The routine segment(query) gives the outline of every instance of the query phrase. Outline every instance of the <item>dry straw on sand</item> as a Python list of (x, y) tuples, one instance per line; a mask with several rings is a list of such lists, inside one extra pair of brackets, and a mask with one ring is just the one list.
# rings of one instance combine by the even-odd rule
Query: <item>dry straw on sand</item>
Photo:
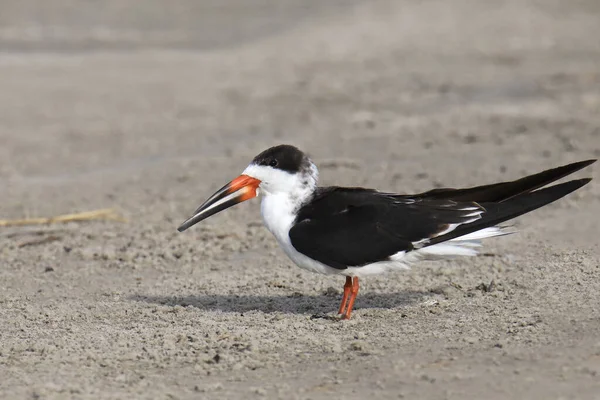
[(51, 217), (21, 219), (9, 220), (0, 220), (0, 227), (15, 226), (40, 225), (46, 225), (58, 223), (62, 223), (79, 221), (100, 220), (109, 220), (123, 222), (127, 220), (114, 209), (98, 209), (100, 210), (95, 210), (77, 213), (67, 214)]

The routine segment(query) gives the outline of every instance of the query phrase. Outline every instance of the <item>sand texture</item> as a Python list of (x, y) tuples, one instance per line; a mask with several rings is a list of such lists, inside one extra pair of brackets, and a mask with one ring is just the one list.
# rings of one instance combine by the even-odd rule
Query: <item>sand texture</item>
[(293, 143), (308, 152), (320, 168), (322, 184), (366, 186), (403, 193), (508, 180), (570, 162), (600, 157), (600, 4), (597, 0), (553, 1), (515, 0), (225, 1), (0, 1), (0, 219), (44, 217), (115, 207), (128, 221), (97, 221), (0, 228), (0, 398), (5, 399), (554, 399), (600, 399), (600, 165), (594, 165), (575, 175), (596, 180), (563, 200), (514, 221), (518, 234), (488, 240), (482, 256), (423, 264), (407, 272), (364, 279), (352, 320), (343, 323), (331, 318), (339, 305), (344, 278), (306, 273), (287, 259), (261, 221), (258, 200), (242, 204), (181, 234), (175, 229), (209, 194), (240, 173), (256, 153), (278, 143)]

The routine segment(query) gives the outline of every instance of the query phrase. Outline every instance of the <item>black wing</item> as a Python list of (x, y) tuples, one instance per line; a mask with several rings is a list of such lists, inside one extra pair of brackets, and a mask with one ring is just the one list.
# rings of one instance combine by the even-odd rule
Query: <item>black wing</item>
[(292, 244), (297, 250), (314, 259), (334, 268), (343, 269), (349, 266), (360, 266), (383, 260), (400, 251), (408, 251), (442, 242), (499, 224), (548, 204), (587, 184), (592, 179), (581, 179), (539, 189), (596, 161), (589, 160), (549, 170), (514, 181), (463, 189), (438, 189), (415, 195), (400, 195), (381, 193), (372, 190), (356, 188), (324, 188), (319, 190), (314, 199), (300, 210), (296, 223), (289, 233)]
[(531, 192), (558, 180), (596, 162), (594, 159), (574, 163), (551, 169), (513, 181), (462, 189), (446, 188), (435, 189), (427, 192), (415, 195), (415, 197), (433, 199), (448, 199), (456, 201), (472, 201), (480, 203), (502, 202), (519, 195)]
[(484, 208), (472, 202), (456, 202), (452, 200), (416, 199), (406, 196), (391, 195), (366, 189), (333, 187), (320, 189), (314, 199), (300, 210), (296, 223), (289, 232), (292, 245), (300, 252), (322, 263), (337, 269), (344, 269), (349, 266), (360, 266), (383, 260), (400, 251), (411, 251), (421, 240), (433, 238), (451, 230), (456, 226), (479, 219)]

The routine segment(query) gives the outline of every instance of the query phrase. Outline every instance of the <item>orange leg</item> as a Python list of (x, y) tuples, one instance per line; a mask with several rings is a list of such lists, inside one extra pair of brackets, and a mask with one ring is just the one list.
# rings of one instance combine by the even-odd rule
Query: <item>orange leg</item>
[(344, 291), (340, 307), (338, 314), (343, 314), (345, 313), (347, 300), (352, 288), (352, 278), (350, 277), (346, 277), (346, 281), (344, 287)]
[(353, 280), (351, 288), (351, 293), (349, 298), (347, 307), (342, 319), (350, 319), (351, 314), (353, 309), (354, 303), (356, 299), (359, 289), (359, 281), (358, 277), (354, 277)]

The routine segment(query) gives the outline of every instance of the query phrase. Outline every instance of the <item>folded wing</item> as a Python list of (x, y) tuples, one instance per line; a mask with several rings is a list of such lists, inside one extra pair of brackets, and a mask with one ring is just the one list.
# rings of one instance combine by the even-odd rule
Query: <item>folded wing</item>
[(416, 199), (409, 197), (394, 196), (363, 189), (325, 188), (311, 204), (301, 210), (296, 223), (289, 232), (292, 244), (297, 250), (310, 257), (333, 268), (344, 269), (350, 266), (360, 266), (384, 260), (401, 251), (409, 251), (420, 246), (427, 241), (455, 230), (460, 225), (472, 223), (480, 218), (484, 210), (480, 205), (470, 202), (456, 202), (452, 200)]
[(438, 189), (415, 195), (399, 195), (358, 188), (321, 188), (311, 203), (301, 209), (295, 224), (289, 233), (292, 244), (298, 251), (322, 263), (337, 269), (344, 269), (350, 266), (360, 266), (387, 260), (396, 253), (426, 247), (470, 234), (501, 223), (546, 205), (570, 193), (588, 183), (591, 179), (582, 179), (538, 189), (595, 162), (589, 160), (549, 170), (514, 181), (463, 189)]

